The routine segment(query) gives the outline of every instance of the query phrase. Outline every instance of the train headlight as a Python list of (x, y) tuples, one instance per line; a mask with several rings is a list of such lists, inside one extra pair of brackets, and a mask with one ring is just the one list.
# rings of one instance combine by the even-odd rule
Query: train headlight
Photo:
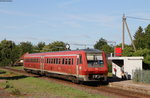
[(79, 70), (82, 70), (82, 67), (80, 65)]

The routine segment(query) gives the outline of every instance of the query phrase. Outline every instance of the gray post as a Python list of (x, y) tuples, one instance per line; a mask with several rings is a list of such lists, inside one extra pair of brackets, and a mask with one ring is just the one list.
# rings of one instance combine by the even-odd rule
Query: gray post
[(122, 49), (124, 49), (124, 45), (125, 41), (124, 32), (125, 31), (124, 28), (124, 22), (126, 19), (125, 14), (123, 14), (122, 21)]

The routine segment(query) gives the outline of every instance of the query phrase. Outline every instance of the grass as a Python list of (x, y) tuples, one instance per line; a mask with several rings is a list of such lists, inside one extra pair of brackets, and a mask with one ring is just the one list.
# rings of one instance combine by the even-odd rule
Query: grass
[[(0, 88), (4, 88), (5, 89), (9, 92), (15, 95), (20, 95), (18, 96), (22, 95), (38, 97), (61, 97), (78, 98), (83, 98), (81, 97), (90, 98), (101, 98), (106, 96), (102, 96), (98, 94), (92, 94), (85, 92), (85, 91), (73, 88), (59, 84), (47, 81), (48, 80), (43, 80), (38, 78), (32, 77), (23, 77), (21, 78), (22, 75), (20, 75), (20, 78), (16, 79), (6, 79), (6, 81), (4, 82), (0, 82)], [(14, 73), (8, 72), (4, 73), (3, 72), (3, 76), (7, 76), (14, 77)], [(18, 76), (18, 74), (15, 75)]]
[(12, 72), (9, 72), (5, 70), (0, 70), (0, 79), (7, 77), (11, 77), (16, 76), (18, 75)]
[(13, 68), (21, 70), (22, 68), (23, 70), (23, 66), (13, 66)]

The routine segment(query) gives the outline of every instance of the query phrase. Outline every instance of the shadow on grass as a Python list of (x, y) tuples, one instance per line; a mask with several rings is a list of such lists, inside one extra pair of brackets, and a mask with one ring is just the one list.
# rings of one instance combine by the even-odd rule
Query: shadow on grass
[(7, 72), (4, 71), (0, 71), (0, 74), (5, 74)]
[(0, 79), (9, 80), (16, 80), (26, 78), (29, 76), (21, 75), (21, 76), (17, 76), (5, 77), (0, 77)]

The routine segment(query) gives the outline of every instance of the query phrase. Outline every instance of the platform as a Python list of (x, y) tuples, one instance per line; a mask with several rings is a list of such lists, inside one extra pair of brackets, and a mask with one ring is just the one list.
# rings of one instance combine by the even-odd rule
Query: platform
[(136, 83), (131, 80), (127, 80), (125, 81), (111, 82), (109, 84), (110, 87), (114, 87), (127, 90), (138, 92), (148, 94), (150, 95), (150, 84)]

